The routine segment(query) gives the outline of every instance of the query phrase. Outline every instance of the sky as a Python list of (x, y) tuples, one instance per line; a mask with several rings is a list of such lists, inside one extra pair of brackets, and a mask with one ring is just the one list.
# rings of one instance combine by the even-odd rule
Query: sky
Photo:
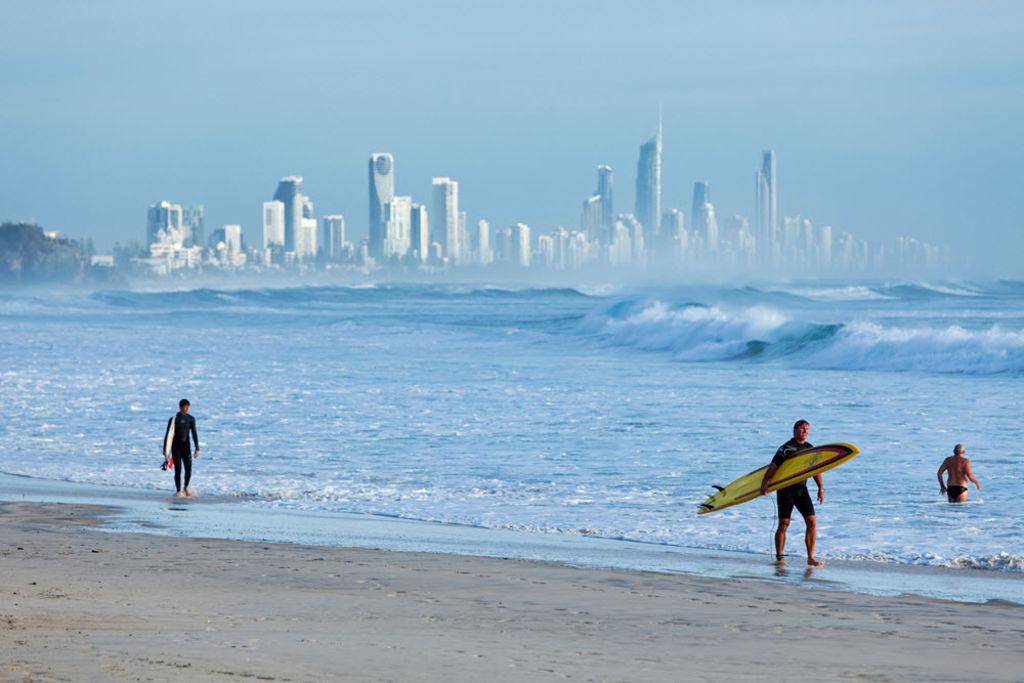
[(400, 1), (177, 2), (0, 0), (0, 220), (31, 220), (72, 237), (92, 237), (101, 250), (118, 242), (144, 241), (146, 207), (161, 200), (206, 206), (206, 231), (239, 222), (249, 243), (260, 243), (260, 211), (283, 175), (301, 174), (318, 215), (343, 213), (350, 239), (365, 237), (368, 218), (367, 158), (374, 150), (394, 153), (397, 192), (430, 205), (430, 178), (446, 175), (460, 182), (460, 203), (472, 223), (484, 217), (497, 227), (523, 221), (537, 231), (578, 226), (582, 201), (596, 189), (596, 165), (609, 164), (614, 170), (616, 211), (632, 212), (638, 147), (656, 131), (659, 103), (664, 117), (663, 208), (679, 207), (688, 219), (694, 181), (707, 180), (719, 218), (755, 214), (755, 176), (764, 148), (777, 151), (779, 215), (799, 215), (873, 241), (904, 234), (951, 246), (956, 257), (975, 272), (1019, 277), (1024, 238), (1024, 2), (804, 2)]

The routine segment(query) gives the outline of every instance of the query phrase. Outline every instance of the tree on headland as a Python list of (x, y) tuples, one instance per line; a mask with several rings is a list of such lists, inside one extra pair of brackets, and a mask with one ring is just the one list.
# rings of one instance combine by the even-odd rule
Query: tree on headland
[(80, 277), (84, 271), (84, 264), (80, 245), (70, 239), (47, 235), (40, 226), (26, 223), (2, 223), (0, 227), (0, 283), (23, 284), (72, 280)]

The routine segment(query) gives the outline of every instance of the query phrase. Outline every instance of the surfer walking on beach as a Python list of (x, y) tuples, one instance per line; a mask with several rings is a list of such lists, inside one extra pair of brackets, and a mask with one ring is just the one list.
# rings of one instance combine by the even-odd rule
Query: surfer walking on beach
[[(190, 402), (186, 399), (180, 399), (179, 404), (179, 412), (169, 420), (164, 440), (164, 448), (165, 466), (173, 459), (174, 475), (177, 495), (192, 496), (189, 486), (191, 476), (192, 460), (191, 442), (195, 444), (195, 458), (201, 457), (195, 418), (189, 414)], [(184, 492), (182, 492), (182, 472), (184, 468)], [(191, 433), (192, 442), (188, 439)]]
[[(794, 506), (801, 514), (805, 522), (805, 542), (807, 553), (807, 564), (811, 567), (823, 566), (824, 563), (815, 559), (814, 554), (816, 538), (816, 523), (815, 510), (805, 481), (777, 490), (778, 524), (774, 538), (777, 562), (783, 562), (786, 535)], [(771, 479), (783, 462), (803, 451), (814, 447), (806, 440), (810, 430), (810, 423), (806, 420), (798, 420), (793, 427), (793, 437), (778, 449), (766, 471), (761, 483), (760, 492), (765, 495)], [(825, 499), (822, 477), (819, 473), (813, 477), (818, 488), (817, 497), (819, 504), (823, 504)]]
[[(965, 450), (963, 444), (956, 444), (953, 450), (953, 455), (945, 458), (937, 473), (941, 494), (946, 494), (949, 502), (966, 502), (968, 498), (968, 489), (967, 484), (968, 480), (973, 483), (980, 492), (981, 487), (974, 475), (968, 458), (964, 456)], [(943, 477), (943, 472), (947, 473), (948, 480), (944, 484)]]

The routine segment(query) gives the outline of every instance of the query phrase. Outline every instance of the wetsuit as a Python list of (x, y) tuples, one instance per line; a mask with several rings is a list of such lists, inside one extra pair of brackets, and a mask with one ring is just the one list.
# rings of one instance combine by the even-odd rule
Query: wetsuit
[(191, 475), (192, 457), (191, 444), (189, 440), (189, 434), (191, 434), (196, 450), (200, 449), (197, 433), (195, 418), (191, 415), (178, 412), (168, 423), (168, 432), (173, 422), (174, 428), (174, 436), (171, 446), (171, 452), (174, 463), (174, 473), (176, 489), (179, 493), (182, 489), (181, 475), (184, 468), (184, 487), (188, 488)]
[[(789, 521), (794, 505), (804, 518), (816, 515), (813, 503), (805, 480), (797, 484), (777, 490), (778, 517)], [(771, 463), (780, 467), (784, 461), (805, 450), (812, 449), (813, 445), (808, 442), (801, 444), (797, 443), (795, 439), (790, 439), (778, 449)]]

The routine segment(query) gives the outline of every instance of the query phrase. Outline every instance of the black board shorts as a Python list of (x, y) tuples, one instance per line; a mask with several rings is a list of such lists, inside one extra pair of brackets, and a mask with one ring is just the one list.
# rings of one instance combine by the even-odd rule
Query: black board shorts
[(791, 518), (792, 511), (795, 506), (800, 513), (804, 518), (815, 515), (814, 506), (807, 487), (805, 483), (796, 485), (777, 490), (778, 518), (787, 520)]

